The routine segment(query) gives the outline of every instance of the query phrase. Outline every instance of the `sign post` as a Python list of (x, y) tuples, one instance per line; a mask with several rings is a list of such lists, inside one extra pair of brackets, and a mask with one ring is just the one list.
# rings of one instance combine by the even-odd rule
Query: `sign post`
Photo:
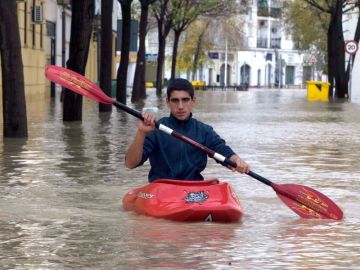
[(350, 41), (346, 41), (345, 46), (345, 51), (348, 55), (349, 53), (349, 66), (350, 70), (349, 71), (349, 98), (351, 98), (351, 90), (352, 84), (351, 86), (352, 78), (352, 73), (353, 57), (356, 53), (358, 49), (358, 44), (357, 42), (353, 40), (348, 40)]

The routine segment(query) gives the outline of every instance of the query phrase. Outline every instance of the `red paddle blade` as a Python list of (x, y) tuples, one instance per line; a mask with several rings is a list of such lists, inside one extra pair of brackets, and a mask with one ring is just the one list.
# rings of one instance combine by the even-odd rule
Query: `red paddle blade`
[(45, 70), (45, 75), (47, 79), (79, 94), (87, 97), (96, 101), (107, 104), (112, 104), (116, 101), (106, 95), (96, 84), (85, 77), (84, 76), (73, 71), (62, 67), (52, 65), (48, 65)]
[(272, 186), (281, 200), (292, 210), (296, 213), (303, 218), (309, 218), (328, 219), (341, 220), (343, 217), (343, 212), (333, 201), (323, 194), (309, 187), (304, 186), (300, 185), (290, 184), (284, 184), (280, 185), (272, 183)]

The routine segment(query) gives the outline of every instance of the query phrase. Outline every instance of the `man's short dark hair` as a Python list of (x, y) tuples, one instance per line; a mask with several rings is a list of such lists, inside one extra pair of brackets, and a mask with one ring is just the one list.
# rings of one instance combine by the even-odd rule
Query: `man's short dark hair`
[(192, 85), (188, 80), (181, 78), (176, 78), (172, 80), (171, 80), (168, 86), (167, 91), (167, 98), (170, 98), (172, 92), (177, 90), (179, 91), (183, 91), (188, 92), (192, 99), (194, 96), (194, 89)]

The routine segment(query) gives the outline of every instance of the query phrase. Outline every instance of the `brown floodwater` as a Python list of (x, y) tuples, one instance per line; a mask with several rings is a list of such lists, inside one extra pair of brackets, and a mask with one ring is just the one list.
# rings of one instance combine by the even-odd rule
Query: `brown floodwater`
[[(203, 223), (179, 223), (142, 216), (122, 210), (121, 199), (127, 190), (147, 183), (148, 164), (133, 171), (124, 168), (124, 153), (136, 130), (136, 119), (113, 108), (113, 113), (99, 115), (97, 103), (84, 99), (83, 122), (62, 123), (61, 102), (40, 99), (28, 100), (28, 117), (29, 139), (0, 139), (0, 269), (7, 269), (337, 269), (359, 269), (360, 239), (360, 105), (337, 102), (307, 102), (305, 90), (251, 90), (247, 92), (213, 91), (197, 92), (198, 101), (194, 113), (195, 117), (211, 125), (251, 166), (253, 171), (277, 183), (295, 183), (310, 186), (329, 196), (344, 210), (345, 218), (339, 221), (301, 219), (282, 203), (271, 188), (245, 175), (233, 173), (211, 160), (203, 175), (207, 178), (216, 177), (232, 184), (243, 206), (245, 214), (242, 222), (233, 224)], [(159, 117), (168, 114), (164, 100), (158, 100), (150, 89), (145, 104), (129, 104), (136, 109), (152, 111)]]

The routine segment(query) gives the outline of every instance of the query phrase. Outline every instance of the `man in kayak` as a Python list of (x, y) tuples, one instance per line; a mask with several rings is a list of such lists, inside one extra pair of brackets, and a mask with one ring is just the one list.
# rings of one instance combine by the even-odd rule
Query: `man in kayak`
[[(149, 182), (162, 178), (182, 180), (203, 180), (201, 173), (205, 168), (207, 163), (207, 154), (184, 142), (161, 131), (156, 129), (155, 124), (155, 117), (147, 113), (143, 113), (144, 121), (138, 121), (138, 129), (133, 142), (128, 149), (125, 158), (125, 163), (126, 167), (132, 169), (142, 165), (148, 158), (151, 166), (149, 174)], [(196, 101), (194, 94), (194, 90), (190, 82), (184, 79), (179, 78), (171, 81), (167, 89), (167, 97), (166, 101), (167, 105), (170, 110), (170, 116), (161, 118), (158, 122), (184, 135), (235, 162), (238, 166), (232, 170), (242, 173), (248, 173), (250, 169), (249, 165), (238, 156), (213, 129), (212, 127), (201, 122), (192, 117), (192, 109)]]

